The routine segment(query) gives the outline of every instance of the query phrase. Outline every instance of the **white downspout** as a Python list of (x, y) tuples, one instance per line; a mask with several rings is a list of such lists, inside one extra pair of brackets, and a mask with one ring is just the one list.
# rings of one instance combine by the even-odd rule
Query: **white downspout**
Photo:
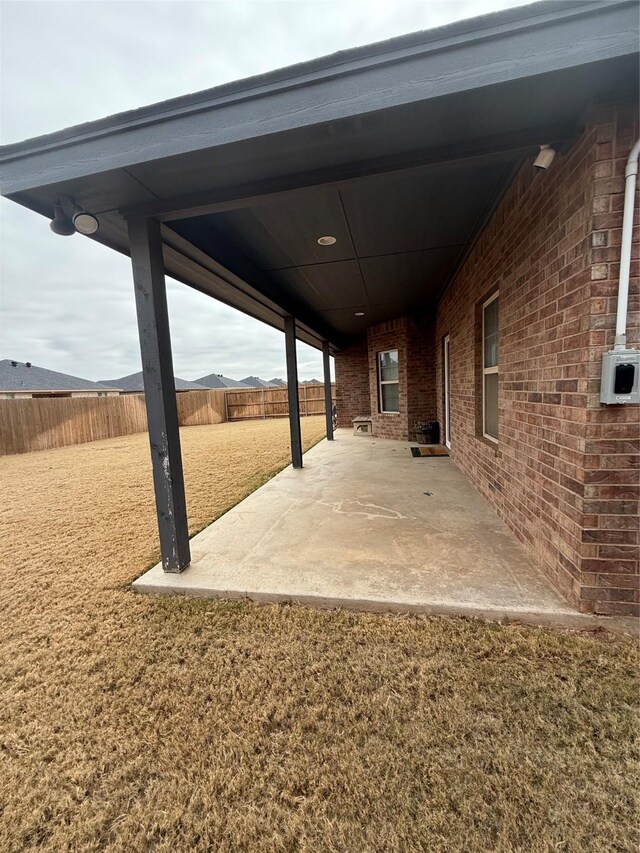
[(636, 179), (638, 172), (638, 159), (640, 155), (640, 139), (638, 139), (631, 150), (627, 162), (625, 173), (625, 190), (621, 245), (621, 252), (617, 307), (616, 330), (614, 345), (614, 351), (626, 350), (626, 330), (630, 273), (632, 242)]

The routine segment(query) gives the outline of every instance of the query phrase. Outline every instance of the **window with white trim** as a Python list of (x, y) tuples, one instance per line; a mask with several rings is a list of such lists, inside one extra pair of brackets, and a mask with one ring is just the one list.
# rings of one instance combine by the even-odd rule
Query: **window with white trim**
[(483, 388), (482, 414), (483, 436), (497, 442), (499, 433), (498, 426), (498, 385), (499, 363), (499, 306), (498, 291), (482, 305), (482, 378)]
[(378, 352), (379, 397), (380, 411), (383, 413), (399, 413), (399, 389), (398, 350)]

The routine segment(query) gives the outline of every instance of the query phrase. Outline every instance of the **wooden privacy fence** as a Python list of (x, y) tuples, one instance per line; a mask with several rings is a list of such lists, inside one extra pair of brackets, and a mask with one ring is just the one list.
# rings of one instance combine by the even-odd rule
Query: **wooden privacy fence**
[[(147, 423), (144, 394), (130, 394), (110, 397), (44, 398), (0, 400), (0, 455), (14, 454), (60, 447), (147, 431)], [(205, 391), (190, 391), (177, 394), (178, 414), (180, 426), (215, 424), (225, 421), (225, 390), (212, 389)]]
[[(0, 400), (0, 456), (55, 448), (147, 431), (147, 423), (144, 394), (128, 394), (109, 397), (61, 397)], [(226, 421), (287, 417), (289, 412), (287, 388), (264, 388), (266, 389), (188, 391), (177, 394), (179, 426), (217, 424)], [(323, 385), (313, 386), (301, 385), (299, 389), (301, 415), (321, 415), (325, 413)], [(332, 399), (335, 400), (334, 389), (332, 384)]]
[[(284, 417), (288, 416), (289, 412), (287, 388), (239, 389), (227, 390), (225, 394), (225, 404), (226, 420), (230, 421), (252, 419), (262, 419)], [(301, 416), (325, 414), (324, 385), (300, 385), (299, 389), (300, 409)], [(332, 382), (332, 399), (335, 403), (335, 387)]]

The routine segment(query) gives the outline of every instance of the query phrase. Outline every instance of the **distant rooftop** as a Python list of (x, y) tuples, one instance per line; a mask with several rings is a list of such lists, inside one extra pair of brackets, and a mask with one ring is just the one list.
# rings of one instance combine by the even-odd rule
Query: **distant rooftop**
[(194, 381), (197, 383), (211, 389), (224, 388), (245, 387), (243, 383), (237, 380), (232, 379), (221, 374), (211, 373)]
[(267, 381), (263, 380), (258, 377), (254, 376), (249, 376), (241, 380), (241, 384), (247, 387), (256, 388), (267, 387), (271, 387), (271, 383)]
[(0, 392), (50, 392), (57, 391), (61, 392), (86, 391), (111, 391), (122, 388), (118, 383), (104, 384), (40, 367), (29, 362), (23, 363), (9, 359), (0, 360)]
[[(126, 392), (143, 392), (144, 388), (142, 371), (113, 380), (102, 380), (100, 384), (114, 388), (118, 388)], [(174, 377), (176, 391), (191, 390), (210, 390), (203, 385)]]

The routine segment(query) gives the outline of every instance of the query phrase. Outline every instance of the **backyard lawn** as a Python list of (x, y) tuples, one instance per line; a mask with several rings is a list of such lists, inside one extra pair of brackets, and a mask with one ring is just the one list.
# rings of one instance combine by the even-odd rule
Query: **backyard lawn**
[[(163, 851), (367, 853), (371, 851), (604, 852), (638, 850), (637, 647), (631, 638), (606, 634), (573, 634), (460, 620), (359, 614), (133, 594), (128, 584), (159, 559), (147, 435), (138, 435), (0, 459), (2, 485), (0, 619), (0, 851)], [(288, 421), (278, 420), (186, 428), (181, 431), (192, 533), (222, 513), (288, 462)], [(311, 417), (302, 423), (306, 448), (323, 436), (324, 419)]]

